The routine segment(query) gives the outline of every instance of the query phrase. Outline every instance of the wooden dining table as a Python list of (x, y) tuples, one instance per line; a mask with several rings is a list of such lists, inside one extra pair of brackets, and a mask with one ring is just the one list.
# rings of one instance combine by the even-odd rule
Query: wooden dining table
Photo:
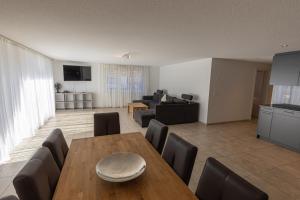
[[(124, 134), (120, 134), (87, 138), (71, 140), (72, 142), (61, 173), (53, 198), (55, 200), (144, 200), (169, 200), (176, 200), (197, 199), (196, 197), (180, 178), (176, 174), (170, 166), (162, 159), (160, 155), (144, 137), (141, 133), (128, 133)], [(98, 177), (96, 173), (96, 166), (97, 162), (106, 156), (118, 152), (132, 152), (140, 155), (146, 160), (146, 169), (141, 176), (131, 181), (120, 183), (113, 183), (105, 181)]]

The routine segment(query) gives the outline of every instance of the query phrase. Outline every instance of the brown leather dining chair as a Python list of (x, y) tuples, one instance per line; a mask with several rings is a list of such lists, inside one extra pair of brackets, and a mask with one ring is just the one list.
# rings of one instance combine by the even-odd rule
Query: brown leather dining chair
[(191, 144), (173, 133), (170, 133), (167, 139), (164, 150), (162, 156), (165, 161), (169, 164), (181, 179), (188, 185), (191, 175), (195, 160), (198, 151), (197, 147)]
[(55, 161), (60, 169), (62, 169), (66, 157), (69, 149), (61, 129), (54, 129), (43, 143), (42, 146), (49, 148), (49, 149), (52, 154)]
[(168, 131), (168, 126), (154, 119), (152, 119), (149, 124), (145, 137), (160, 154), (161, 154), (165, 143)]
[(228, 168), (216, 160), (216, 159), (209, 157), (206, 162), (200, 178), (196, 192), (196, 196), (201, 200), (268, 200), (268, 195), (245, 180), (236, 174)]
[(31, 159), (30, 159), (16, 176), (13, 180), (13, 184), (15, 188), (17, 194), (20, 200), (47, 200), (52, 199), (58, 180), (60, 175), (60, 171), (51, 153), (48, 148), (44, 147), (38, 149)]
[(94, 136), (101, 136), (113, 134), (120, 134), (120, 128), (119, 113), (117, 112), (113, 112), (109, 113), (95, 113), (94, 116)]
[(19, 200), (16, 196), (10, 195), (11, 196), (7, 196), (0, 198), (0, 200)]

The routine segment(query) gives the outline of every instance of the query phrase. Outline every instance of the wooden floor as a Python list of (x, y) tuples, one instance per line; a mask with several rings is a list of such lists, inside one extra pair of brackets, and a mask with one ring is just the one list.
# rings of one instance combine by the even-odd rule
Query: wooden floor
[[(283, 148), (279, 146), (257, 139), (255, 134), (256, 122), (250, 121), (206, 126), (200, 123), (185, 124), (169, 126), (171, 132), (176, 133), (198, 147), (198, 153), (189, 186), (192, 191), (195, 191), (206, 158), (210, 156), (214, 157), (246, 179), (269, 194), (271, 200), (300, 200), (300, 154)], [(62, 111), (57, 113), (55, 118), (51, 119), (42, 127), (37, 131), (36, 136), (26, 139), (19, 145), (15, 149), (11, 154), (11, 158), (8, 163), (0, 166), (0, 196), (2, 196), (15, 193), (12, 183), (12, 179), (24, 164), (25, 162), (42, 143), (51, 130), (57, 127), (62, 129), (69, 145), (73, 138), (89, 137), (93, 135), (93, 113), (98, 112), (105, 112), (116, 111), (120, 113), (121, 129), (122, 133), (139, 131), (145, 133), (146, 129), (142, 129), (131, 117), (125, 109), (100, 109), (85, 111)]]

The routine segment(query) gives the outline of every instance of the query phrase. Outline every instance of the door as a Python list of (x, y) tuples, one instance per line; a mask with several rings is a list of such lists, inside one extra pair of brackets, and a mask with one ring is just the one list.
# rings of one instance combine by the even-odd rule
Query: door
[(270, 75), (270, 71), (257, 71), (256, 76), (255, 86), (253, 102), (252, 111), (252, 118), (256, 119), (258, 118), (260, 105), (269, 104), (271, 103), (272, 88), (273, 88), (269, 83)]

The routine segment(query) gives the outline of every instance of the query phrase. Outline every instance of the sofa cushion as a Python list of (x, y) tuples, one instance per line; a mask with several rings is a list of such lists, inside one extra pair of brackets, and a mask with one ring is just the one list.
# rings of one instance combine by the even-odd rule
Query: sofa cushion
[(187, 104), (189, 103), (185, 100), (177, 98), (174, 98), (173, 101), (173, 103), (178, 104)]
[(175, 98), (171, 101), (160, 102), (160, 104), (188, 104), (188, 102), (187, 101), (176, 98)]
[(153, 102), (150, 102), (148, 106), (150, 107), (148, 108), (155, 110), (156, 109), (156, 105), (160, 104), (157, 102), (151, 101)]
[(164, 94), (161, 99), (161, 102), (166, 102), (167, 100), (166, 96), (168, 95)]
[(159, 104), (163, 105), (174, 104), (174, 102), (170, 101), (164, 101), (166, 102), (162, 102)]
[(190, 94), (182, 94), (181, 97), (182, 99), (190, 101), (193, 100), (194, 96)]
[(160, 100), (160, 95), (156, 93), (154, 93), (153, 98), (154, 103), (155, 102), (159, 102)]
[(156, 93), (162, 95), (164, 94), (164, 91), (162, 90), (157, 90)]
[(155, 110), (153, 109), (150, 109), (146, 110), (135, 110), (134, 112), (134, 116), (143, 118), (150, 117), (154, 115), (155, 117)]
[(177, 97), (169, 96), (171, 95), (166, 95), (166, 98), (167, 102), (173, 102), (173, 99)]
[(135, 110), (133, 113), (133, 117), (137, 123), (138, 122), (142, 127), (147, 127), (150, 121), (150, 120), (155, 118), (155, 111), (154, 109), (150, 109), (148, 110)]

